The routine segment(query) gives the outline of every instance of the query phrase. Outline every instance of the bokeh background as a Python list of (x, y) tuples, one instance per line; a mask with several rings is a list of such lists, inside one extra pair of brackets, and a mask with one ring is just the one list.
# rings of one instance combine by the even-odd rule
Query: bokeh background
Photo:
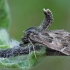
[[(64, 29), (68, 31), (70, 31), (70, 0), (8, 0), (9, 5), (10, 9), (11, 17), (11, 23), (9, 32), (10, 36), (14, 38), (19, 41), (20, 41), (22, 36), (23, 36), (23, 31), (24, 31), (28, 28), (30, 27), (37, 26), (41, 23), (44, 17), (44, 15), (42, 11), (43, 8), (47, 8), (46, 9), (48, 8), (52, 11), (54, 19), (54, 21), (51, 27), (49, 28), (53, 30), (58, 29)], [(33, 70), (70, 70), (70, 57), (57, 57), (49, 56), (44, 59), (43, 60), (39, 65), (32, 69)]]

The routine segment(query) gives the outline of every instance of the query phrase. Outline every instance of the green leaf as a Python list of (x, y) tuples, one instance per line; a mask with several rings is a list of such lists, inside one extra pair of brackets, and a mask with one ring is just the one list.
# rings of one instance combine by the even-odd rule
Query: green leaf
[(0, 28), (3, 28), (8, 29), (10, 24), (10, 18), (9, 7), (7, 1), (8, 0), (0, 0)]
[(9, 35), (5, 29), (0, 29), (0, 49), (5, 49), (10, 48), (9, 43), (10, 40)]
[[(45, 55), (43, 54), (45, 54), (45, 50), (44, 49), (46, 48), (43, 48), (39, 51), (37, 51), (35, 52), (36, 56), (35, 58), (34, 51), (27, 55), (26, 55), (12, 56), (8, 58), (0, 58), (0, 68), (6, 67), (4, 68), (8, 69), (6, 68), (13, 68), (11, 69), (17, 68), (25, 70), (27, 69), (27, 70), (37, 65), (41, 60), (41, 58), (42, 60)], [(19, 45), (19, 42), (13, 39), (10, 39), (8, 32), (4, 29), (0, 29), (0, 50), (3, 50), (14, 47), (16, 44), (16, 46)], [(12, 53), (12, 52), (11, 51), (11, 53)], [(8, 53), (7, 52), (7, 54), (8, 54)]]

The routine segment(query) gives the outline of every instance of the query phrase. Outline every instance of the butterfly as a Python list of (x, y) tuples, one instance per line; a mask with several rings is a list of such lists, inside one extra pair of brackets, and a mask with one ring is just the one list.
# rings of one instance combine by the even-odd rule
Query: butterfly
[(21, 46), (25, 44), (31, 43), (32, 45), (36, 43), (42, 44), (43, 45), (53, 50), (59, 51), (60, 52), (66, 55), (70, 55), (70, 33), (63, 29), (61, 30), (49, 30), (49, 28), (51, 25), (53, 21), (53, 17), (52, 12), (48, 9), (43, 9), (43, 14), (44, 12), (45, 17), (41, 25), (37, 26), (38, 27), (33, 27), (29, 28), (25, 31), (24, 35), (21, 40), (22, 40), (22, 43), (20, 43), (20, 47)]

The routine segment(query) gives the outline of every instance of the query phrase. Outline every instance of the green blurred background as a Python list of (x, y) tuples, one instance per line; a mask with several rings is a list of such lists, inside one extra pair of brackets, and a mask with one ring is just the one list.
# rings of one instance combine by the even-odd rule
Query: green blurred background
[(10, 28), (10, 32), (9, 30), (11, 36), (17, 39), (18, 40), (20, 40), (21, 36), (22, 38), (23, 32), (24, 31), (28, 28), (33, 26), (37, 26), (40, 25), (40, 24), (44, 18), (44, 13), (43, 15), (42, 9), (45, 8), (47, 9), (48, 8), (52, 11), (54, 19), (53, 25), (49, 28), (52, 29), (64, 29), (68, 31), (70, 30), (70, 26), (69, 28), (70, 22), (70, 0), (8, 0), (8, 1), (10, 8), (11, 15), (12, 21)]
[[(49, 28), (53, 30), (58, 29), (64, 29), (68, 31), (70, 31), (70, 0), (8, 0), (9, 5), (11, 14), (11, 19), (12, 19), (9, 32), (11, 37), (13, 37), (19, 41), (20, 41), (20, 40), (23, 35), (23, 31), (24, 31), (28, 28), (34, 26), (38, 26), (42, 21), (44, 17), (44, 15), (42, 11), (43, 8), (47, 8), (46, 9), (48, 8), (52, 11), (54, 19), (53, 25)], [(36, 67), (31, 70), (70, 70), (70, 58), (68, 57), (46, 57), (43, 62)]]

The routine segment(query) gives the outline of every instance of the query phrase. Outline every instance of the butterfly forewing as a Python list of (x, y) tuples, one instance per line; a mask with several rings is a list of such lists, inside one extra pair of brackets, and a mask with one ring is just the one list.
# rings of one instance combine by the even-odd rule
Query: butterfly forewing
[(50, 31), (46, 31), (40, 32), (39, 33), (35, 35), (35, 32), (34, 34), (30, 34), (30, 38), (31, 40), (36, 42), (39, 43), (43, 44), (44, 45), (49, 48), (59, 51), (67, 55), (70, 55), (70, 43), (69, 45), (70, 41), (70, 39), (69, 39), (70, 37), (70, 33), (64, 30), (54, 30)]

